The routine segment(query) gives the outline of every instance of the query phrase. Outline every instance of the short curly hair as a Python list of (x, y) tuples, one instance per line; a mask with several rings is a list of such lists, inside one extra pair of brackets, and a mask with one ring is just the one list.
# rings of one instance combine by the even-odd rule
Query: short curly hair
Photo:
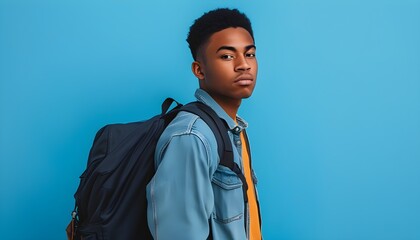
[(196, 60), (198, 51), (201, 46), (211, 37), (211, 35), (217, 32), (230, 27), (241, 27), (248, 31), (252, 38), (254, 39), (251, 23), (248, 17), (237, 9), (220, 8), (213, 10), (206, 13), (199, 18), (194, 21), (193, 25), (191, 25), (190, 30), (188, 34), (187, 41), (189, 45), (193, 59)]

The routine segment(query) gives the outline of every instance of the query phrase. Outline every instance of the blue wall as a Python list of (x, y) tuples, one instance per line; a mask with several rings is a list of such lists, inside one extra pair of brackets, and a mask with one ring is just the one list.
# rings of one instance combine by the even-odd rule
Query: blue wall
[(236, 7), (247, 13), (253, 22), (257, 43), (260, 68), (257, 88), (253, 97), (245, 101), (239, 113), (249, 121), (255, 168), (259, 177), (259, 189), (262, 206), (265, 239), (327, 240), (346, 239), (420, 239), (420, 2), (413, 0), (317, 0), (251, 1), (247, 0), (157, 1), (105, 1), (0, 0), (0, 225), (1, 239), (65, 239), (64, 228), (69, 220), (79, 176), (85, 166), (88, 152), (96, 131), (105, 123), (134, 121), (158, 114), (160, 102), (168, 95), (185, 102), (192, 100), (197, 83), (190, 71), (191, 58), (185, 40), (189, 25), (205, 11), (221, 6)]

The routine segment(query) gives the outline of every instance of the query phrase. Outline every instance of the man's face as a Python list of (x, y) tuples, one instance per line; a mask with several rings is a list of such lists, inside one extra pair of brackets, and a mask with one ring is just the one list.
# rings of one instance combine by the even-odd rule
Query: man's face
[(239, 27), (237, 28), (228, 28), (215, 33), (210, 37), (208, 41), (200, 50), (197, 58), (201, 74), (195, 74), (199, 79), (200, 87), (211, 95), (219, 104), (226, 103), (239, 103), (244, 98), (250, 97), (255, 87), (258, 67), (255, 54), (256, 50), (253, 39), (246, 29)]

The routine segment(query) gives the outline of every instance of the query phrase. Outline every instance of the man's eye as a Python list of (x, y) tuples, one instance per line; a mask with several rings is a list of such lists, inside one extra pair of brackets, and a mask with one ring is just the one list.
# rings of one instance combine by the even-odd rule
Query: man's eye
[(248, 58), (255, 58), (256, 56), (256, 54), (254, 53), (247, 53), (246, 56)]
[(230, 60), (234, 59), (234, 56), (230, 55), (223, 55), (222, 54), (221, 59), (226, 60)]

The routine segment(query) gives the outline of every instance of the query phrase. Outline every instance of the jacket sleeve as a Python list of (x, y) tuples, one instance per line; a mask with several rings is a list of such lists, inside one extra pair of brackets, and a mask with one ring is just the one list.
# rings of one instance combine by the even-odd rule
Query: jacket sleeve
[(210, 152), (208, 142), (200, 136), (193, 133), (178, 135), (172, 138), (164, 148), (160, 152), (156, 154), (158, 167), (154, 176), (147, 187), (147, 199), (148, 203), (147, 210), (148, 225), (154, 239), (162, 240), (171, 239), (206, 239), (209, 234), (209, 221), (214, 205), (214, 198), (211, 184), (210, 169)]

